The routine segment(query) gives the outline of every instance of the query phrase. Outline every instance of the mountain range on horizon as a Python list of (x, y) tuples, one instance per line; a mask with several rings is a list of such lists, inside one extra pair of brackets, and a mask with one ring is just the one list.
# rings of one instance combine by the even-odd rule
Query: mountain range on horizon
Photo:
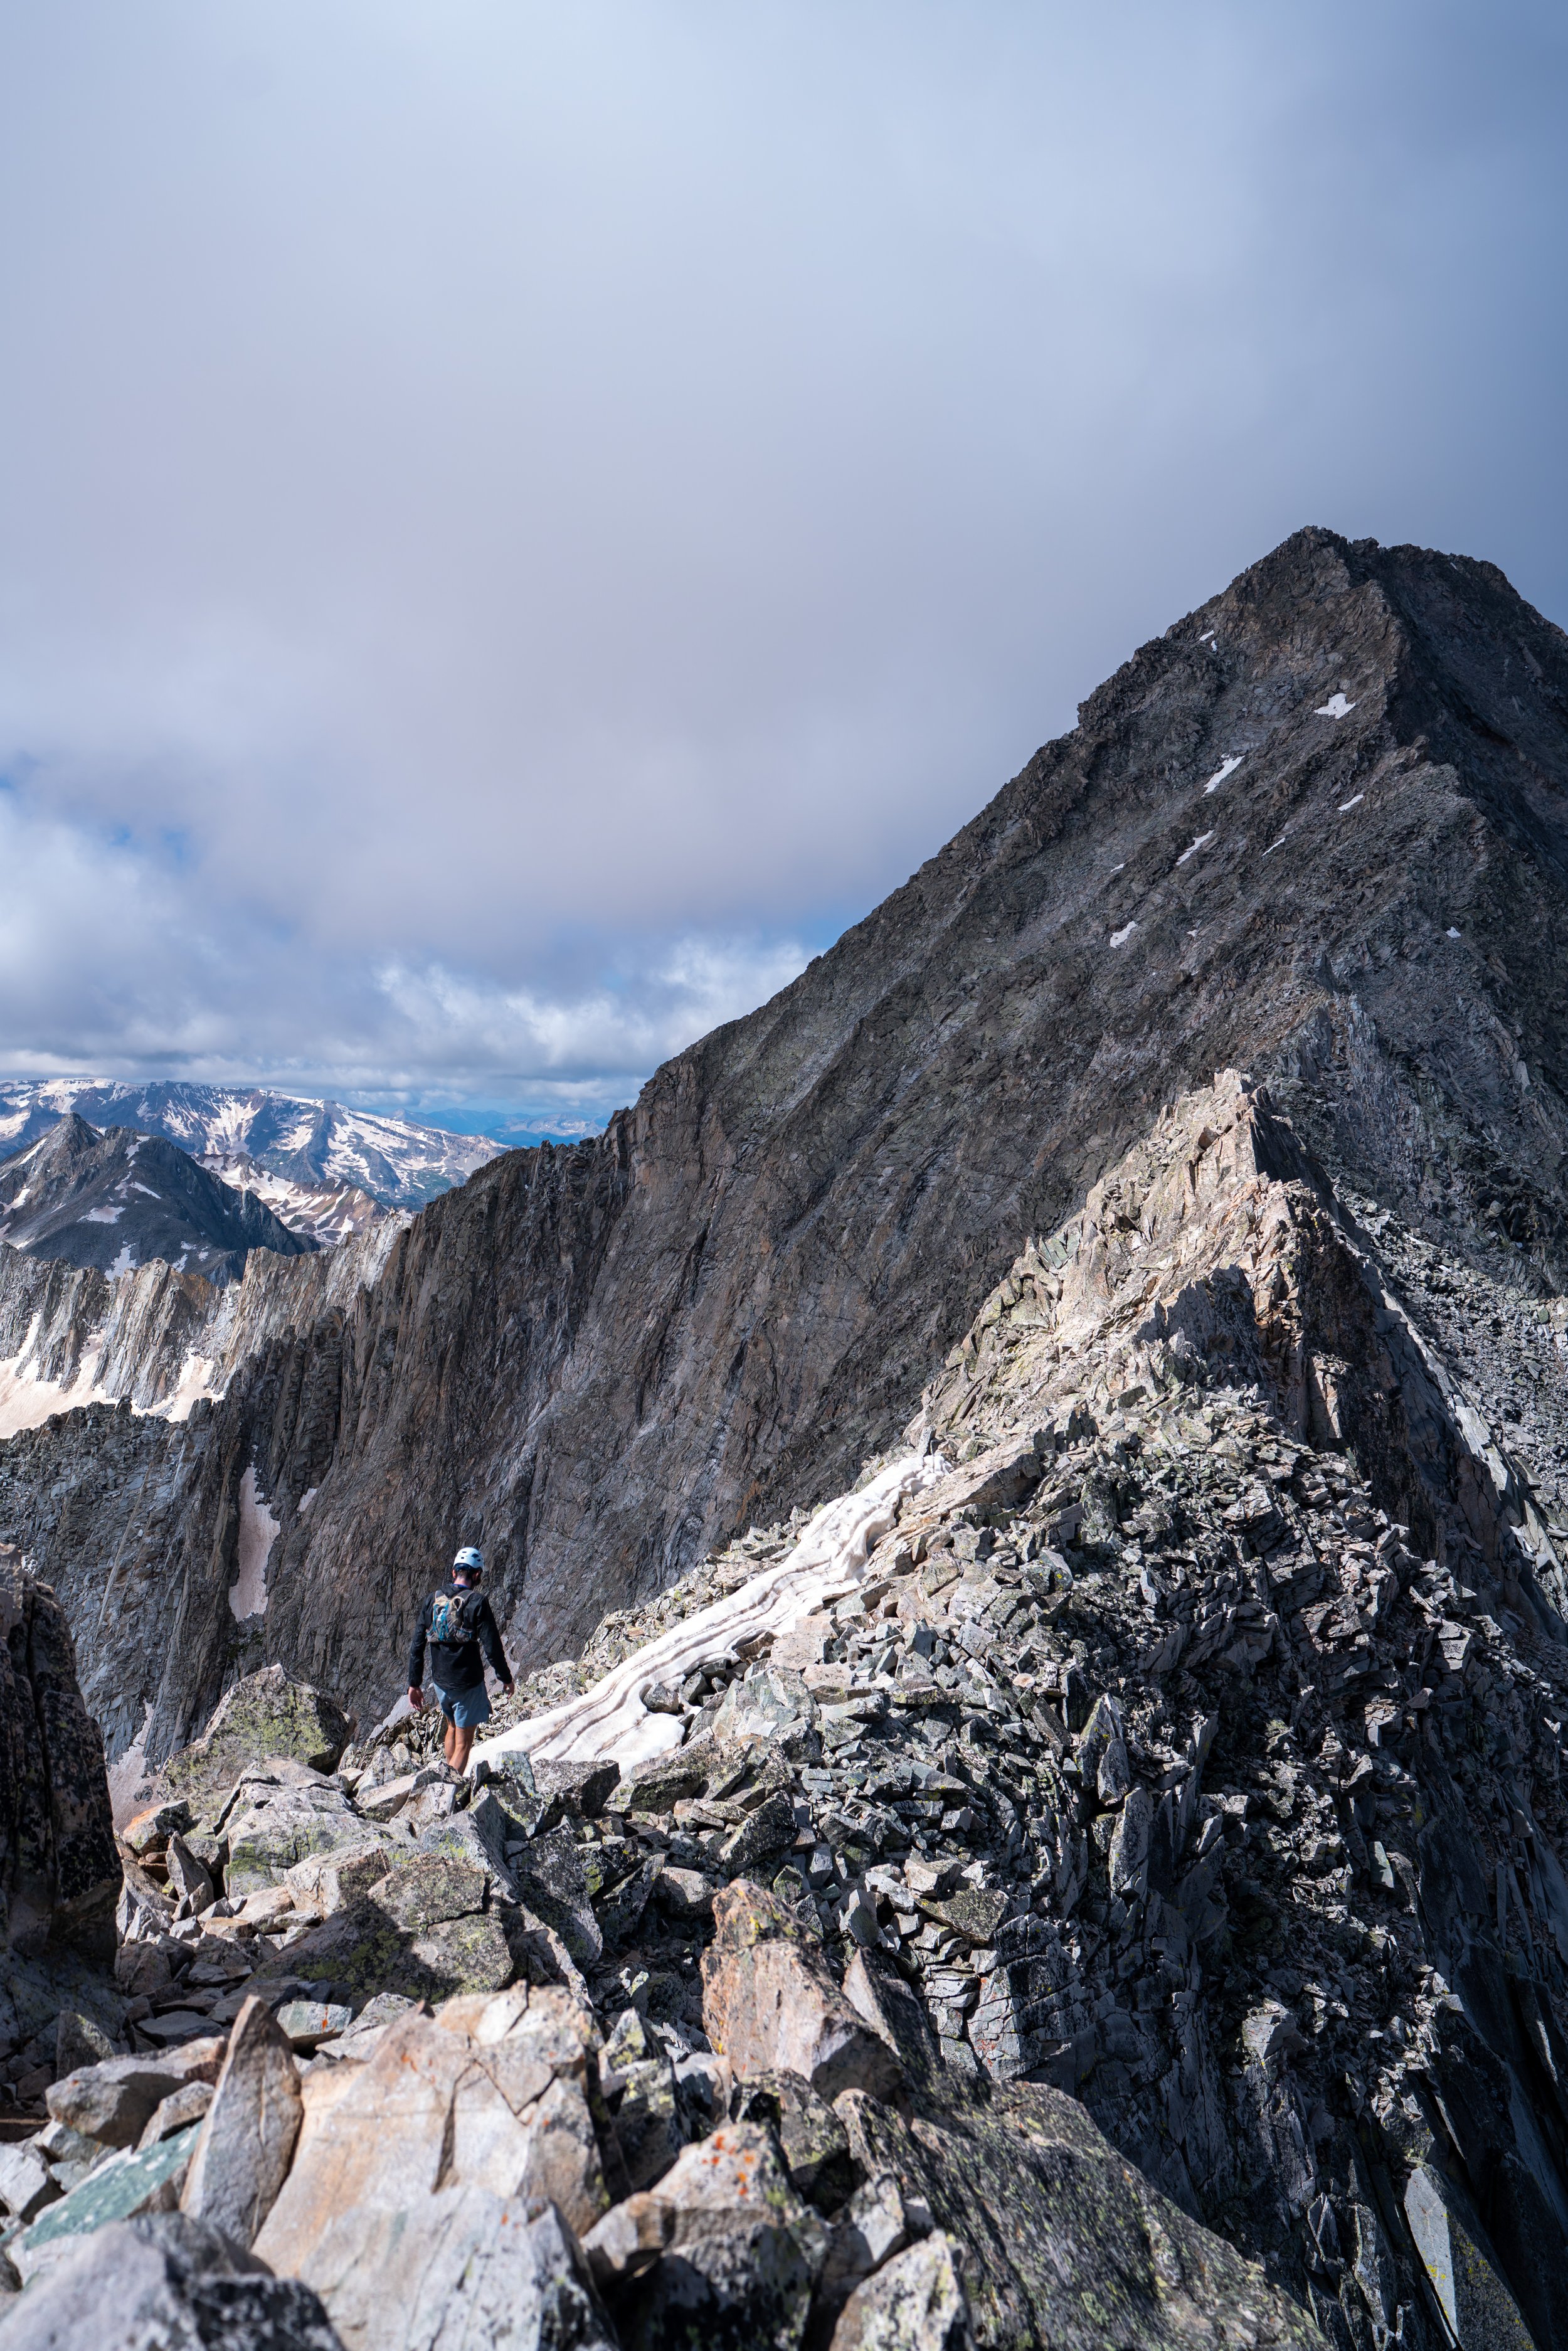
[(86, 1077), (0, 1080), (0, 1155), (15, 1155), (70, 1112), (96, 1128), (124, 1127), (164, 1137), (197, 1159), (242, 1154), (264, 1169), (315, 1195), (350, 1186), (388, 1207), (413, 1209), (461, 1182), (506, 1147), (485, 1135), (457, 1134), (411, 1120), (350, 1109), (329, 1099), (290, 1095), (263, 1087), (244, 1088), (184, 1081), (120, 1081)]

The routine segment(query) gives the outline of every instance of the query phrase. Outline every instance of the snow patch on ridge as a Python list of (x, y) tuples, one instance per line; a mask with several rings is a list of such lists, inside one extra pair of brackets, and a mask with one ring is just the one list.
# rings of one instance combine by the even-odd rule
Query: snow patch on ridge
[(258, 1495), (255, 1466), (247, 1468), (242, 1479), (239, 1496), (238, 1573), (228, 1595), (232, 1614), (240, 1622), (263, 1614), (267, 1605), (266, 1569), (280, 1524)]
[(57, 1414), (99, 1403), (110, 1403), (115, 1400), (97, 1384), (102, 1360), (101, 1332), (92, 1334), (98, 1347), (84, 1349), (78, 1374), (70, 1384), (40, 1377), (30, 1366), (38, 1335), (42, 1314), (36, 1314), (20, 1346), (12, 1356), (0, 1361), (0, 1441), (41, 1425)]
[(153, 1709), (151, 1700), (145, 1702), (143, 1717), (135, 1739), (116, 1761), (109, 1767), (107, 1776), (113, 1823), (117, 1830), (122, 1828), (136, 1810), (138, 1792), (146, 1774), (145, 1744)]
[(683, 1718), (646, 1710), (642, 1693), (660, 1682), (680, 1681), (700, 1667), (717, 1662), (759, 1634), (779, 1635), (860, 1583), (870, 1552), (894, 1524), (902, 1499), (935, 1485), (951, 1466), (939, 1455), (911, 1456), (892, 1464), (861, 1489), (831, 1501), (810, 1520), (794, 1548), (780, 1561), (628, 1656), (586, 1692), (474, 1748), (470, 1767), (503, 1753), (520, 1751), (547, 1760), (614, 1760), (626, 1769), (680, 1746), (686, 1731)]

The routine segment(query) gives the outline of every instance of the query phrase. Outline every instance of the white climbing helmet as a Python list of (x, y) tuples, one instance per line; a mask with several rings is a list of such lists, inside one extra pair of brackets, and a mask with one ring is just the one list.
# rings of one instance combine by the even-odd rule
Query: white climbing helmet
[(464, 1571), (472, 1574), (482, 1574), (484, 1570), (484, 1559), (480, 1550), (473, 1546), (465, 1546), (458, 1550), (453, 1562), (454, 1571)]

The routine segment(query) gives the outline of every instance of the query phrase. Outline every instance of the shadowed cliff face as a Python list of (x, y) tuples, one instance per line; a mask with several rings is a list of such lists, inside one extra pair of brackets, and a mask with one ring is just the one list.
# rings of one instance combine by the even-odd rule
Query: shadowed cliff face
[[(1568, 643), (1487, 564), (1302, 532), (1133, 659), (949, 846), (771, 1003), (670, 1061), (599, 1142), (506, 1155), (424, 1211), (353, 1301), (266, 1342), (183, 1433), (119, 1424), (114, 1477), (79, 1416), (0, 1451), (0, 1514), (57, 1587), (98, 1609), (109, 1568), (142, 1593), (114, 1637), (138, 1648), (152, 1757), (194, 1729), (237, 1658), (277, 1657), (368, 1713), (393, 1698), (412, 1614), (456, 1541), (483, 1541), (513, 1649), (533, 1660), (570, 1645), (609, 1605), (663, 1583), (735, 1525), (841, 1489), (909, 1410), (983, 1292), (1030, 1237), (1056, 1225), (1173, 1096), (1230, 1062), (1266, 1076), (1336, 1177), (1496, 1283), (1557, 1288), (1565, 1261), (1561, 1008), (1567, 996)], [(247, 1468), (276, 1521), (265, 1618), (241, 1633), (228, 1604)], [(139, 1492), (171, 1496), (155, 1533), (133, 1526)], [(1553, 1372), (1527, 1406), (1554, 1423)]]

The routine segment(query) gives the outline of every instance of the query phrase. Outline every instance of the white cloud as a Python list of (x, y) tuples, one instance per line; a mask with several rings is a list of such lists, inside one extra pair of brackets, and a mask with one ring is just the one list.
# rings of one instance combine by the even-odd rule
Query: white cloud
[(720, 12), (687, 0), (454, 1), (57, 3), (0, 26), (0, 1046), (11, 1065), (298, 1072), (341, 1090), (468, 1083), (621, 1093), (672, 1043), (738, 1009), (933, 852), (1133, 646), (1305, 519), (1490, 553), (1546, 601), (1563, 581), (1558, 434), (1562, 45), (1526, 10), (1501, 38), (1457, 14), (1322, 6), (1307, 22), (1213, 0), (1185, 12), (788, 0)]

